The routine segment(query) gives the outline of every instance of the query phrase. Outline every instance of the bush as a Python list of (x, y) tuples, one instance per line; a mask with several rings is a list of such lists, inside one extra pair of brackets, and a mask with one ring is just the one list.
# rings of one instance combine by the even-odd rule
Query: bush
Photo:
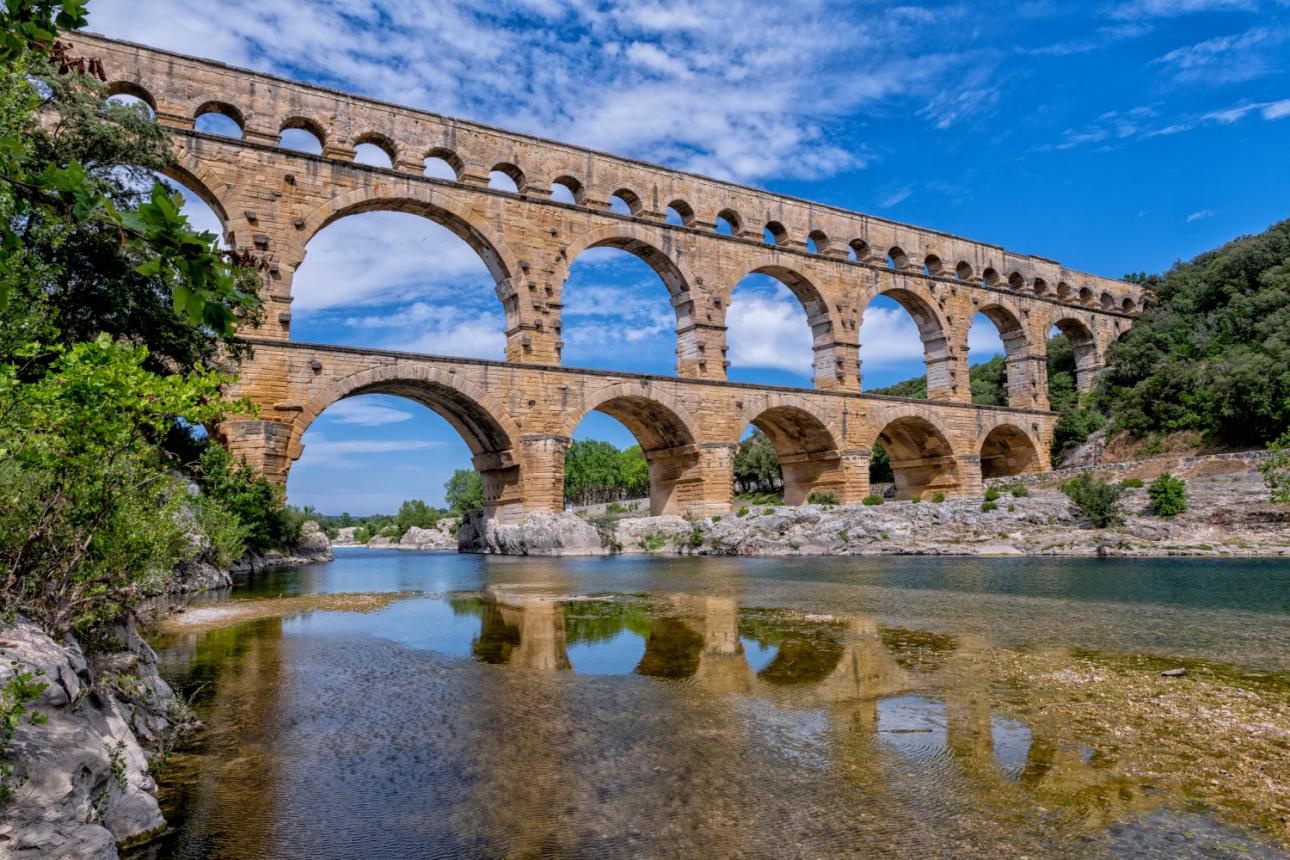
[(831, 492), (821, 491), (815, 491), (810, 494), (807, 500), (809, 504), (835, 506), (840, 503), (837, 495)]
[(1171, 517), (1183, 512), (1187, 509), (1187, 496), (1185, 483), (1165, 472), (1155, 479), (1151, 484), (1148, 490), (1151, 508), (1156, 515), (1163, 517)]
[(985, 492), (984, 497), (986, 501), (997, 501), (1000, 497), (1001, 494), (998, 488), (994, 487), (990, 487)]
[(197, 513), (199, 525), (209, 541), (208, 560), (216, 566), (227, 569), (246, 552), (247, 529), (235, 515), (229, 512), (211, 499), (204, 499), (199, 504)]
[(371, 538), (371, 534), (366, 526), (361, 525), (356, 527), (352, 537), (355, 543), (364, 544), (368, 543)]
[(990, 500), (985, 500), (981, 506), (981, 511), (988, 512), (998, 510), (998, 506), (997, 502)]
[(1017, 482), (1009, 486), (1008, 490), (1014, 498), (1024, 498), (1030, 495), (1027, 487), (1023, 483)]
[(1259, 467), (1270, 493), (1270, 500), (1277, 504), (1290, 504), (1290, 430), (1289, 430), (1267, 447), (1273, 455)]
[(1075, 506), (1090, 519), (1098, 529), (1120, 524), (1122, 519), (1119, 503), (1123, 488), (1098, 479), (1086, 472), (1079, 475), (1062, 484), (1061, 488)]
[(1135, 489), (1145, 487), (1144, 481), (1140, 478), (1132, 478), (1127, 478), (1121, 481), (1121, 486)]
[(740, 518), (746, 517), (749, 512), (749, 508), (746, 506), (740, 506), (737, 512), (737, 516)]
[(921, 496), (915, 494), (911, 499), (912, 504), (919, 504), (921, 501)]
[(946, 497), (944, 493), (938, 491), (933, 494), (932, 498), (932, 502), (936, 503), (940, 503), (944, 502)]
[(880, 495), (873, 494), (865, 496), (861, 503), (867, 506), (875, 506), (883, 504), (884, 500)]
[(251, 550), (289, 547), (299, 539), (299, 525), (285, 509), (282, 487), (271, 482), (243, 460), (237, 460), (222, 446), (212, 441), (201, 454), (197, 469), (197, 480), (204, 494), (239, 520), (246, 533), (245, 544)]
[(473, 469), (459, 469), (454, 472), (444, 486), (446, 503), (453, 514), (461, 516), (472, 510), (483, 509), (483, 496), (482, 477)]

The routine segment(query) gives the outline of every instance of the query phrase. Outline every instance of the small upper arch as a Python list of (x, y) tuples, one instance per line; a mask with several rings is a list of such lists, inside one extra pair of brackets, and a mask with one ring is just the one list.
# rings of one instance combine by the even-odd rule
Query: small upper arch
[(889, 267), (899, 270), (905, 270), (909, 265), (909, 258), (906, 252), (898, 246), (893, 246), (888, 250), (887, 255), (888, 263)]
[(742, 220), (738, 213), (728, 207), (718, 212), (714, 226), (717, 233), (732, 235), (740, 235), (743, 224)]
[(765, 225), (764, 232), (764, 239), (767, 244), (778, 245), (784, 245), (788, 242), (789, 236), (788, 232), (782, 223), (776, 220), (771, 220)]
[(464, 170), (464, 162), (456, 152), (446, 147), (433, 147), (426, 152), (424, 158), (426, 175), (444, 179), (458, 180)]
[(829, 238), (825, 232), (816, 228), (808, 234), (807, 243), (807, 250), (813, 253), (820, 254), (826, 254), (830, 249), (830, 242)]
[(510, 162), (500, 162), (492, 166), (489, 172), (490, 180), (488, 186), (499, 190), (510, 191), (518, 193), (523, 191), (525, 187), (525, 176), (521, 169), (516, 165)]
[(625, 187), (615, 190), (611, 196), (611, 210), (620, 214), (634, 216), (639, 215), (643, 207), (641, 198), (633, 191)]
[(933, 276), (940, 276), (945, 274), (945, 265), (939, 256), (933, 253), (925, 256), (924, 263), (924, 270), (926, 274)]
[(955, 274), (958, 279), (965, 282), (970, 282), (974, 279), (975, 270), (971, 263), (961, 259), (955, 267)]
[(585, 188), (582, 182), (569, 174), (561, 174), (551, 181), (551, 198), (557, 202), (578, 205), (582, 203), (585, 197)]
[(205, 116), (216, 115), (224, 117), (236, 125), (239, 137), (243, 134), (246, 126), (245, 116), (238, 108), (224, 101), (211, 99), (200, 103), (193, 115), (195, 125)]
[(857, 262), (866, 262), (870, 254), (870, 246), (865, 240), (857, 238), (852, 240), (848, 244), (848, 259)]
[(386, 166), (391, 167), (397, 162), (397, 149), (393, 141), (387, 136), (378, 132), (370, 131), (362, 134), (354, 139), (354, 146), (356, 151), (360, 151), (360, 147), (372, 147), (385, 157), (386, 164), (378, 164), (379, 156), (367, 160), (364, 162), (378, 166)]
[(1009, 288), (1015, 291), (1020, 291), (1024, 289), (1025, 285), (1025, 278), (1020, 272), (1014, 271), (1009, 275), (1008, 282)]
[(108, 98), (119, 95), (130, 96), (143, 102), (155, 113), (157, 109), (155, 98), (146, 88), (133, 81), (121, 80), (109, 83), (107, 87), (107, 94)]
[(695, 222), (695, 211), (685, 200), (677, 199), (668, 204), (665, 214), (665, 222), (679, 226), (693, 226)]

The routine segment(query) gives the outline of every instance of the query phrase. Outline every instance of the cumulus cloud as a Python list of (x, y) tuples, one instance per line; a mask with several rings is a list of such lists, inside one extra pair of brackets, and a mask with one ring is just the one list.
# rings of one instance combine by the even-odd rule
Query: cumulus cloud
[(305, 442), (310, 464), (315, 467), (324, 465), (330, 468), (357, 468), (364, 465), (363, 458), (381, 454), (400, 453), (442, 446), (443, 443), (427, 440), (348, 439), (340, 440), (331, 439), (319, 432), (306, 433)]
[(735, 293), (727, 313), (728, 339), (728, 358), (732, 365), (744, 368), (764, 368), (781, 370), (811, 378), (813, 361), (812, 337), (805, 313), (797, 299), (782, 285), (771, 287), (741, 287)]
[(361, 397), (359, 398), (342, 400), (327, 408), (326, 416), (335, 423), (368, 427), (388, 425), (410, 420), (413, 416), (409, 413)]
[(939, 128), (992, 109), (998, 56), (990, 51), (957, 50), (925, 37), (929, 23), (942, 27), (970, 13), (964, 5), (934, 11), (911, 6), (863, 16), (836, 0), (804, 0), (791, 10), (750, 0), (651, 0), (643, 3), (535, 2), (481, 0), (355, 3), (348, 0), (100, 0), (91, 11), (92, 30), (386, 99), (743, 181), (777, 178), (817, 178), (863, 166), (872, 158), (863, 142), (840, 135), (845, 117), (929, 103), (928, 118)]

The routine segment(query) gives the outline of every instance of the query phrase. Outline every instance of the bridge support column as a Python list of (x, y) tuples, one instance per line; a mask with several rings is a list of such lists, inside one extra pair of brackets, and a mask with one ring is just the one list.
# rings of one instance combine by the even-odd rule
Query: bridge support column
[(1008, 405), (1015, 408), (1039, 409), (1048, 410), (1049, 404), (1046, 356), (1018, 352), (1008, 356), (1006, 360), (1008, 395)]
[(244, 419), (234, 419), (223, 422), (219, 428), (219, 436), (235, 460), (243, 460), (274, 483), (285, 485), (290, 464), (289, 447), (291, 428), (289, 423), (266, 420)]
[(726, 354), (726, 326), (704, 323), (694, 323), (677, 329), (677, 373), (678, 377), (725, 380), (727, 367)]
[(564, 479), (565, 457), (571, 441), (568, 437), (559, 435), (537, 435), (524, 437), (521, 441), (521, 455), (523, 474), (523, 505), (525, 512), (542, 511), (558, 512), (564, 510)]
[(944, 400), (960, 402), (971, 402), (971, 395), (966, 348), (961, 351), (952, 349), (948, 338), (940, 337), (941, 343), (925, 342), (925, 349), (927, 356), (927, 387), (929, 400)]
[(817, 345), (814, 352), (813, 367), (815, 388), (821, 390), (841, 390), (857, 392), (861, 390), (860, 348), (858, 343), (833, 342), (823, 345)]
[(958, 465), (959, 487), (955, 494), (961, 496), (978, 496), (984, 494), (984, 489), (981, 464), (981, 458), (978, 453), (957, 457)]
[(842, 480), (835, 492), (842, 504), (853, 504), (861, 502), (870, 492), (870, 461), (872, 452), (866, 448), (841, 451), (841, 459), (838, 467)]
[(483, 494), (483, 506), (486, 516), (507, 524), (519, 522), (525, 514), (524, 488), (521, 483), (522, 469), (511, 451), (475, 455), (471, 462), (481, 478)]
[(1095, 360), (1079, 362), (1077, 355), (1076, 380), (1077, 392), (1082, 395), (1091, 391), (1098, 375), (1104, 368), (1104, 364)]
[(721, 443), (700, 445), (689, 444), (670, 449), (643, 452), (649, 466), (651, 509), (651, 515), (689, 515), (699, 517), (728, 513), (732, 508), (733, 494), (732, 468), (734, 452), (737, 446)]

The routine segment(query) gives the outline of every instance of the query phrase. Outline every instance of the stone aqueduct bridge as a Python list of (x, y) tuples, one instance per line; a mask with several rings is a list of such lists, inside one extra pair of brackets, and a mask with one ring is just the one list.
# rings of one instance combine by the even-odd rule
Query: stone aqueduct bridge
[[(259, 404), (259, 417), (229, 421), (220, 431), (234, 450), (280, 481), (303, 451), (302, 434), (318, 414), (341, 397), (385, 392), (415, 399), (443, 415), (463, 436), (485, 481), (486, 508), (504, 520), (562, 507), (563, 456), (574, 428), (591, 409), (616, 417), (637, 436), (649, 463), (653, 511), (715, 514), (731, 508), (731, 464), (741, 431), (751, 422), (769, 435), (784, 466), (787, 502), (801, 502), (815, 489), (855, 502), (868, 492), (868, 452), (880, 440), (892, 461), (900, 495), (980, 493), (982, 478), (1044, 470), (1056, 417), (1048, 410), (1045, 352), (1048, 332), (1057, 325), (1075, 344), (1080, 389), (1088, 388), (1110, 343), (1127, 329), (1147, 296), (1131, 285), (1071, 270), (1052, 261), (953, 236), (571, 146), (135, 45), (81, 35), (75, 49), (103, 58), (112, 91), (142, 98), (173, 133), (179, 161), (172, 177), (200, 195), (222, 219), (229, 242), (269, 260), (262, 327), (245, 333), (255, 348), (236, 391)], [(474, 248), (491, 271), (506, 319), (505, 363), (322, 346), (289, 341), (292, 278), (313, 235), (340, 217), (379, 209), (417, 213), (446, 227)], [(651, 265), (670, 292), (677, 323), (677, 377), (653, 377), (560, 367), (562, 289), (570, 266), (582, 251), (603, 245), (627, 250)], [(726, 383), (726, 314), (736, 283), (752, 272), (779, 278), (801, 302), (813, 333), (815, 391)], [(894, 298), (913, 316), (922, 340), (929, 383), (928, 401), (861, 394), (860, 325), (864, 308), (879, 294)], [(1009, 408), (984, 408), (970, 404), (967, 335), (978, 311), (997, 324), (1007, 352)], [(212, 111), (233, 118), (243, 131), (240, 140), (196, 131), (195, 119)], [(292, 127), (308, 129), (323, 143), (320, 156), (283, 149), (279, 135)], [(388, 169), (354, 163), (356, 145), (373, 142), (390, 156)], [(454, 167), (455, 181), (424, 176), (426, 159), (439, 157)], [(517, 192), (488, 187), (493, 171), (510, 176)], [(556, 183), (573, 193), (573, 204), (551, 198)], [(614, 196), (627, 204), (631, 214), (610, 211)]]

